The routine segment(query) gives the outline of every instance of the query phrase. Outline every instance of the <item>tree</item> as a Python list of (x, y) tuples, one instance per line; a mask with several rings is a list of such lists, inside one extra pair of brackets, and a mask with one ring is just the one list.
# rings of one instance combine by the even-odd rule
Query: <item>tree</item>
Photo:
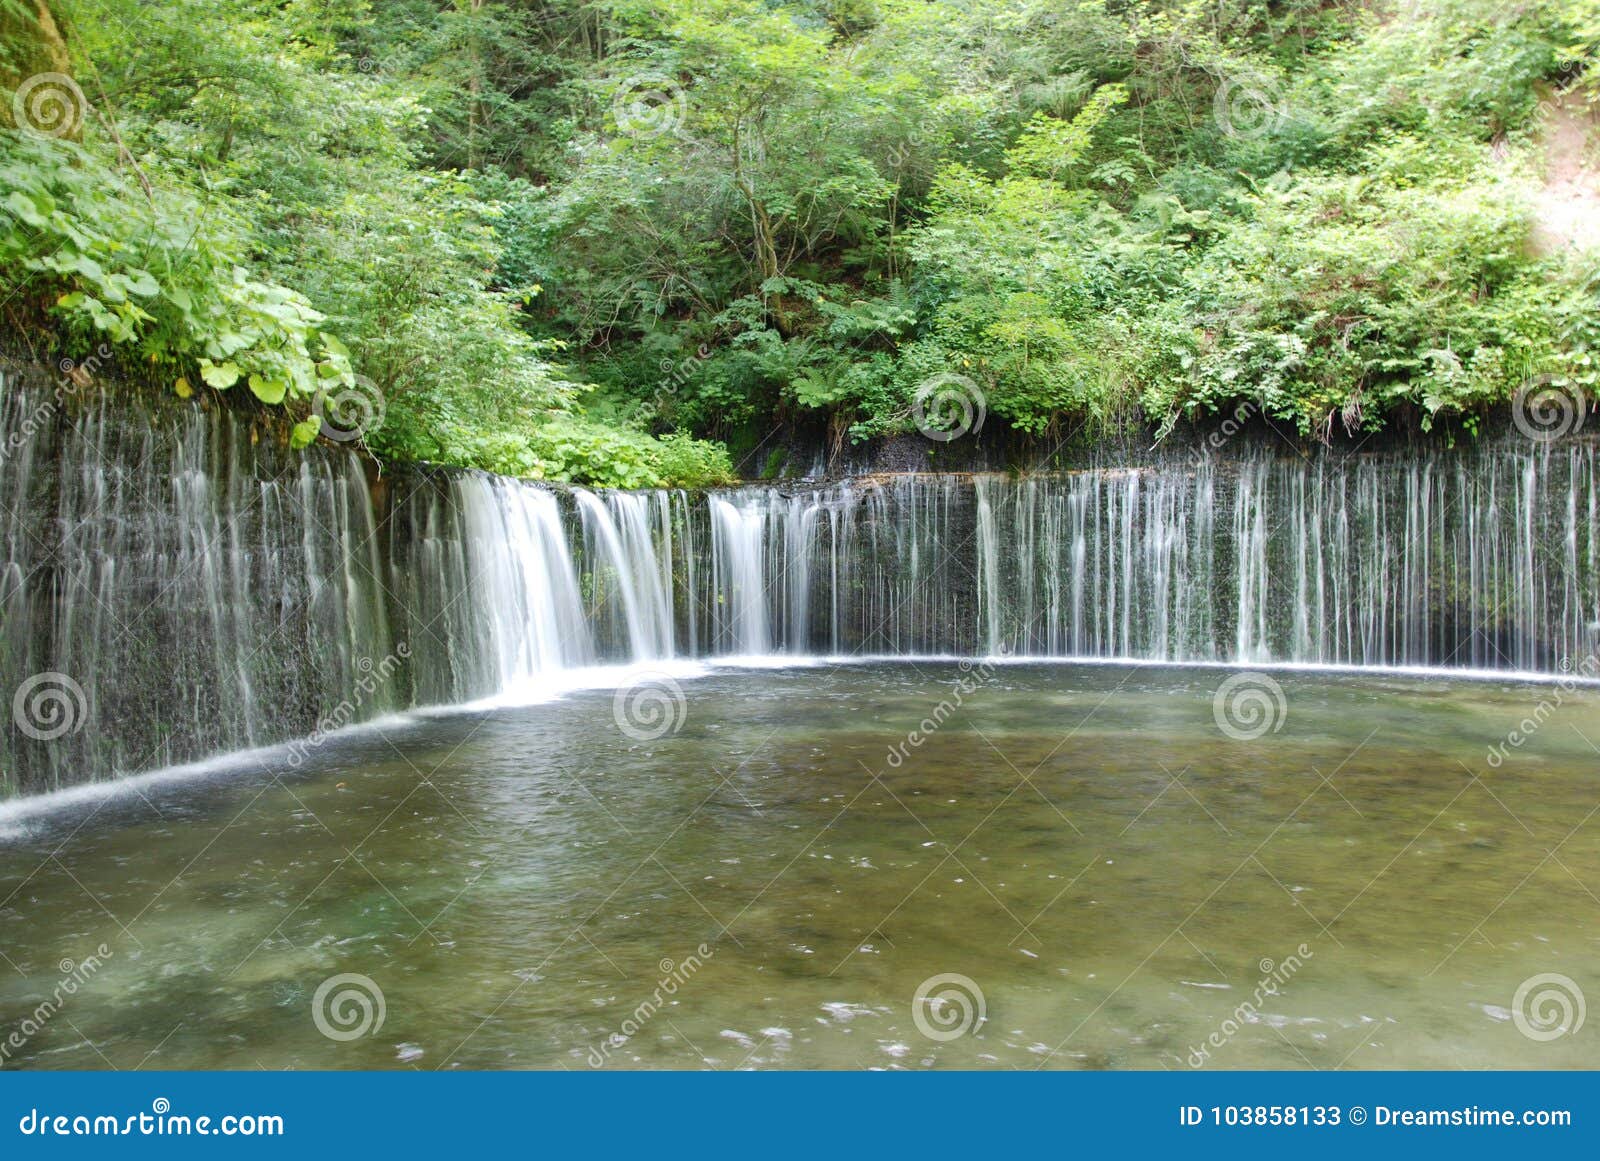
[[(47, 0), (0, 0), (0, 87), (9, 97), (31, 79), (44, 74), (54, 74), (71, 79), (72, 64), (62, 26)], [(0, 101), (0, 124), (16, 129), (11, 100)], [(71, 115), (73, 124), (63, 135), (76, 137), (80, 131), (83, 111), (81, 106)], [(73, 96), (56, 96), (57, 100), (73, 100)]]

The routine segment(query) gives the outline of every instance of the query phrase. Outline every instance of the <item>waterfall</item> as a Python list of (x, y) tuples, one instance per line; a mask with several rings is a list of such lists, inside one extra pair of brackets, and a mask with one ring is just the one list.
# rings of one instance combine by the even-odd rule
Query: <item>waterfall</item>
[(650, 617), (629, 613), (631, 651), (614, 645), (613, 656), (809, 654), (871, 655), (1008, 654), (1026, 657), (1240, 663), (1268, 662), (1546, 671), (1588, 655), (1600, 626), (1595, 446), (1577, 443), (1563, 449), (1502, 445), (1448, 457), (1361, 456), (1342, 462), (1268, 458), (1028, 477), (906, 477), (787, 489), (756, 486), (699, 499), (682, 493), (655, 494), (656, 520), (645, 519), (646, 497), (576, 494), (584, 531), (624, 609), (650, 607)]
[(470, 477), (457, 490), (465, 520), (465, 541), (474, 548), (474, 590), (466, 600), (469, 608), (483, 612), (481, 648), (493, 661), (489, 683), (499, 688), (552, 670), (589, 663), (595, 654), (580, 602), (578, 583), (554, 496), (484, 477)]
[(670, 560), (670, 526), (657, 526), (661, 540), (658, 560), (658, 537), (653, 537), (644, 496), (616, 492), (604, 500), (589, 491), (577, 489), (572, 492), (580, 511), (592, 590), (591, 616), (598, 620), (609, 611), (620, 610), (625, 631), (622, 639), (628, 655), (636, 661), (671, 657), (674, 652), (674, 632), (666, 594), (671, 575), (661, 563)]
[(411, 706), (456, 704), (551, 684), (584, 667), (710, 657), (980, 655), (1251, 664), (1270, 662), (1542, 672), (1589, 666), (1600, 631), (1600, 474), (1595, 441), (1496, 442), (1454, 453), (1275, 456), (1264, 453), (1023, 477), (930, 475), (738, 488), (707, 495), (554, 488), (465, 471), (413, 468), (376, 479), (349, 449), (287, 450), (275, 432), (235, 413), (163, 401), (70, 399), (37, 383), (0, 394), (0, 689), (13, 712), (0, 740), (0, 795), (37, 792), (295, 738)]
[(752, 497), (739, 504), (722, 497), (709, 498), (712, 523), (713, 565), (717, 599), (712, 606), (718, 613), (712, 651), (743, 655), (762, 655), (771, 651), (771, 618), (766, 581), (764, 542), (768, 524), (767, 516), (774, 499), (770, 494)]
[(0, 738), (0, 795), (51, 790), (120, 772), (155, 768), (310, 733), (323, 720), (341, 724), (409, 704), (409, 693), (395, 677), (395, 646), (383, 597), (384, 574), (367, 479), (354, 455), (318, 449), (293, 454), (232, 413), (67, 396), (39, 385), (12, 384), (0, 398), (0, 484), (4, 560), (0, 562), (0, 690), (8, 716)]

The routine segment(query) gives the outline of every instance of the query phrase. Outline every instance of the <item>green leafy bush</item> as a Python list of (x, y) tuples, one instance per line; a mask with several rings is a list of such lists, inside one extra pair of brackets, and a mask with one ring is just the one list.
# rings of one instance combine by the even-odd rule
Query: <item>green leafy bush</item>
[(193, 389), (183, 376), (196, 373), (208, 385), (223, 391), (242, 381), (264, 403), (279, 404), (353, 382), (348, 351), (319, 327), (325, 318), (298, 292), (251, 276), (241, 262), (243, 246), (237, 227), (213, 207), (208, 213), (190, 197), (158, 186), (143, 194), (73, 143), (7, 132), (0, 141), (0, 267), (28, 272), (32, 300), (43, 300), (74, 342), (108, 341), (140, 365), (154, 367), (172, 379), (182, 394)]

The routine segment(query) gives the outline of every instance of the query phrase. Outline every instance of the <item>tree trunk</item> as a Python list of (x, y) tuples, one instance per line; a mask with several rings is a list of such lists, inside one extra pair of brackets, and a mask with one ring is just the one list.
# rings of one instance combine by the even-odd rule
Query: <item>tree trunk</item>
[[(9, 95), (14, 92), (30, 78), (43, 73), (53, 73), (71, 77), (71, 62), (64, 34), (47, 0), (0, 0), (0, 90)], [(0, 125), (15, 129), (11, 99), (0, 100)], [(76, 137), (86, 110), (79, 104), (70, 136)]]
[[(483, 0), (468, 0), (467, 9), (473, 18), (470, 28), (468, 91), (467, 168), (476, 169), (480, 167), (482, 159), (480, 141), (484, 128), (484, 113), (482, 97), (484, 66), (479, 21), (478, 17), (483, 5)], [(459, 0), (456, 7), (462, 7)]]

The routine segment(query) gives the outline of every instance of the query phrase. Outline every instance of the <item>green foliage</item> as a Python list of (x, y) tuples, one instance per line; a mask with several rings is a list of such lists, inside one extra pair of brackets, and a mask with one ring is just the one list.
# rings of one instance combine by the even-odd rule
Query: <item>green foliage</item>
[(585, 483), (632, 489), (660, 486), (700, 489), (737, 482), (726, 448), (679, 433), (659, 440), (640, 432), (606, 426), (580, 419), (563, 418), (540, 426), (530, 436), (501, 432), (469, 436), (457, 449), (455, 458), (498, 473), (534, 480)]
[(1249, 214), (1187, 271), (1182, 291), (1159, 305), (1158, 324), (1169, 337), (1188, 321), (1190, 334), (1178, 340), (1184, 372), (1181, 377), (1151, 372), (1142, 402), (1148, 415), (1218, 411), (1244, 396), (1261, 401), (1270, 413), (1294, 421), (1304, 433), (1328, 436), (1336, 415), (1350, 431), (1376, 428), (1398, 404), (1415, 405), (1427, 418), (1441, 411), (1475, 412), (1513, 392), (1528, 371), (1554, 355), (1540, 310), (1561, 298), (1559, 271), (1528, 260), (1522, 253), (1528, 230), (1526, 190), (1509, 164), (1495, 164), (1485, 149), (1468, 178), (1415, 184), (1403, 170), (1358, 178), (1329, 175), (1270, 185), (1247, 200)]
[[(1594, 385), (1598, 329), (1592, 256), (1542, 252), (1535, 240), (1550, 101), (1594, 98), (1600, 0), (1412, 4), (963, 0), (55, 0), (90, 108), (79, 146), (6, 132), (0, 147), (0, 264), (30, 288), (4, 309), (15, 328), (52, 327), (75, 342), (102, 336), (193, 390), (245, 388), (297, 417), (296, 443), (315, 437), (307, 399), (357, 376), (383, 398), (385, 421), (364, 435), (380, 458), (466, 464), (530, 477), (605, 484), (713, 486), (733, 478), (726, 450), (692, 435), (754, 447), (777, 427), (799, 424), (842, 442), (909, 430), (919, 384), (952, 373), (975, 383), (996, 419), (1041, 439), (1141, 422), (1160, 432), (1248, 403), (1316, 438), (1441, 422), (1471, 430), (1533, 373)], [(0, 62), (46, 58), (61, 45), (5, 46)]]
[(324, 318), (296, 291), (252, 277), (239, 262), (243, 246), (239, 231), (222, 212), (208, 212), (182, 193), (158, 187), (143, 195), (75, 144), (10, 132), (0, 137), (0, 267), (28, 273), (35, 296), (48, 302), (67, 336), (84, 346), (103, 341), (128, 350), (137, 361), (179, 375), (195, 366), (205, 383), (224, 391), (242, 380), (263, 403), (280, 404), (290, 395), (308, 397), (352, 382), (348, 352), (337, 340), (319, 331)]
[(723, 445), (709, 441), (697, 440), (684, 433), (676, 433), (660, 439), (654, 452), (654, 469), (658, 481), (667, 486), (690, 488), (704, 488), (734, 484), (738, 481), (729, 454)]
[[(1366, 18), (1355, 6), (1298, 6), (1292, 19), (1247, 3), (1218, 5), (1207, 16), (1169, 5), (880, 4), (843, 14), (826, 6), (722, 0), (712, 6), (641, 2), (626, 7), (627, 48), (595, 69), (599, 92), (630, 69), (658, 78), (671, 131), (632, 134), (607, 111), (575, 143), (564, 177), (525, 217), (513, 245), (552, 293), (531, 317), (547, 334), (575, 340), (577, 359), (612, 399), (632, 399), (661, 423), (727, 436), (812, 413), (857, 439), (908, 429), (916, 387), (934, 374), (959, 373), (979, 385), (991, 414), (1034, 434), (1141, 419), (1159, 430), (1249, 401), (1317, 438), (1448, 416), (1471, 427), (1536, 368), (1575, 363), (1553, 315), (1584, 299), (1582, 266), (1532, 250), (1530, 200), (1538, 184), (1540, 97), (1593, 57), (1599, 20), (1593, 0), (1537, 3), (1512, 12), (1475, 0)], [(657, 390), (653, 354), (710, 350), (670, 393)]]

